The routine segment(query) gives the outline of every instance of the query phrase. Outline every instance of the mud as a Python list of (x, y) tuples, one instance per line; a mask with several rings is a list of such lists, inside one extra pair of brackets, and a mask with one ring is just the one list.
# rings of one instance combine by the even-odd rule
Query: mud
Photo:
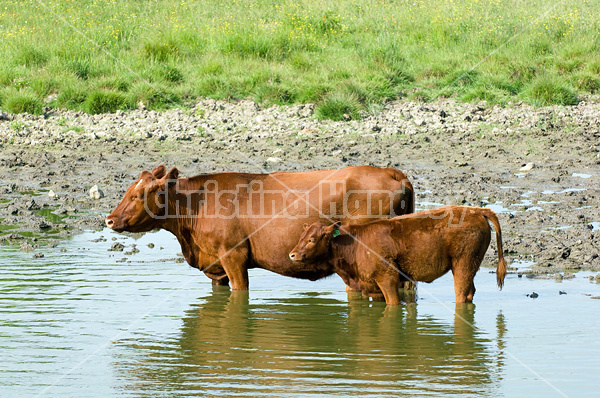
[[(43, 116), (2, 114), (0, 123), (0, 243), (21, 245), (26, 253), (82, 230), (102, 228), (104, 216), (120, 201), (125, 190), (141, 171), (162, 163), (179, 168), (182, 176), (219, 171), (264, 171), (322, 169), (365, 164), (396, 167), (406, 172), (415, 185), (419, 210), (450, 204), (488, 206), (498, 212), (503, 231), (505, 251), (514, 264), (531, 265), (531, 272), (552, 274), (569, 270), (600, 270), (600, 104), (583, 102), (574, 107), (533, 108), (521, 103), (505, 107), (465, 104), (447, 100), (434, 103), (392, 102), (361, 120), (343, 122), (319, 121), (314, 118), (312, 105), (263, 108), (251, 102), (230, 103), (205, 99), (189, 109), (157, 112), (142, 109), (114, 114), (93, 116), (71, 111), (51, 111)], [(483, 265), (495, 267), (495, 243)], [(101, 194), (88, 192), (96, 184)]]

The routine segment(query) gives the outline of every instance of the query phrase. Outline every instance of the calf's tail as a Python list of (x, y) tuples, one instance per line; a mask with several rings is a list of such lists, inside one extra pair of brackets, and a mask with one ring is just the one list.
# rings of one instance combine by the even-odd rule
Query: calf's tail
[(483, 214), (485, 218), (492, 222), (495, 230), (497, 241), (498, 258), (497, 277), (497, 282), (498, 286), (501, 290), (504, 284), (504, 280), (506, 275), (506, 262), (503, 255), (502, 239), (500, 226), (499, 221), (496, 214), (492, 210), (488, 209), (484, 209), (484, 213)]

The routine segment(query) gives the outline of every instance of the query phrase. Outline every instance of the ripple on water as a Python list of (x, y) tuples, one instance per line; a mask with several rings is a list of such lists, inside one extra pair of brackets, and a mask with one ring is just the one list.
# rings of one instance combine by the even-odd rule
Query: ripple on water
[[(262, 270), (250, 270), (251, 292), (233, 292), (221, 287), (213, 288), (208, 279), (187, 265), (159, 259), (172, 258), (180, 249), (175, 239), (165, 233), (154, 233), (135, 239), (104, 231), (107, 242), (90, 243), (101, 233), (87, 233), (62, 242), (56, 249), (42, 249), (46, 256), (38, 261), (12, 247), (0, 247), (0, 381), (3, 396), (33, 396), (45, 391), (45, 396), (273, 396), (279, 397), (428, 395), (461, 396), (535, 395), (554, 392), (537, 374), (574, 396), (593, 395), (597, 390), (595, 379), (600, 353), (596, 330), (600, 330), (599, 318), (589, 316), (599, 302), (583, 295), (600, 296), (600, 285), (590, 284), (581, 273), (559, 285), (553, 280), (534, 280), (509, 274), (503, 291), (497, 291), (494, 274), (483, 268), (477, 275), (475, 305), (454, 305), (453, 281), (450, 273), (431, 284), (419, 284), (419, 302), (386, 308), (381, 302), (347, 299), (343, 284), (337, 276), (314, 282), (282, 277)], [(116, 263), (124, 254), (108, 252), (113, 235), (126, 246), (136, 243), (141, 252), (128, 257), (132, 263)], [(525, 296), (533, 290), (540, 294), (536, 301)], [(519, 360), (534, 367), (535, 373), (520, 365)], [(158, 244), (153, 250), (145, 246), (151, 242)], [(559, 288), (569, 294), (559, 296)]]

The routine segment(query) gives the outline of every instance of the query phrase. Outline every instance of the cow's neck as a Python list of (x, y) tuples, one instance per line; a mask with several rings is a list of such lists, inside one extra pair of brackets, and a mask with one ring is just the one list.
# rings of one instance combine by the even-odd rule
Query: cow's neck
[(194, 189), (186, 178), (178, 179), (177, 189), (170, 187), (166, 212), (167, 216), (163, 221), (161, 227), (175, 235), (180, 243), (184, 257), (191, 266), (199, 268), (193, 235), (197, 228), (200, 221), (201, 204), (195, 195), (191, 197), (185, 193), (199, 189)]
[(329, 263), (335, 268), (341, 267), (348, 268), (347, 266), (354, 267), (356, 263), (356, 250), (358, 244), (351, 235), (343, 235), (332, 240), (330, 246)]

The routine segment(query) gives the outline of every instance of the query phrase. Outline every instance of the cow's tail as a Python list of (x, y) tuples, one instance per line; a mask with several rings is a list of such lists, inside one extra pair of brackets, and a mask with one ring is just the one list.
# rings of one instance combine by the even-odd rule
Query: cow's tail
[(402, 184), (401, 193), (402, 198), (399, 204), (399, 208), (394, 208), (394, 215), (398, 216), (398, 215), (414, 213), (415, 201), (413, 185), (408, 178), (404, 173), (394, 168), (390, 168), (392, 174), (392, 178)]
[(497, 282), (498, 286), (501, 290), (504, 284), (504, 280), (506, 275), (506, 262), (503, 255), (502, 239), (500, 226), (499, 221), (496, 214), (492, 210), (484, 208), (483, 214), (485, 218), (489, 220), (493, 225), (495, 230), (497, 242), (498, 260), (498, 264), (496, 273), (497, 275)]

